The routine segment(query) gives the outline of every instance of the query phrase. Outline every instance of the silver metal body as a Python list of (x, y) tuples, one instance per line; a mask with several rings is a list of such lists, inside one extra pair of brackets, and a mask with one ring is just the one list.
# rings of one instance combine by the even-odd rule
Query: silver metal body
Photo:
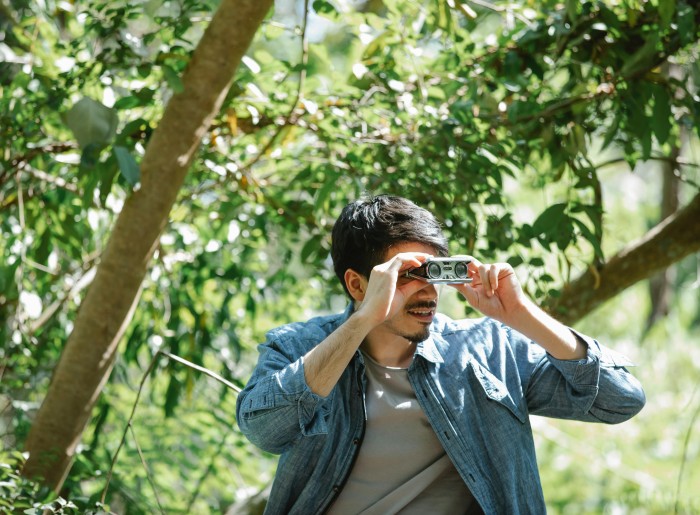
[(462, 257), (436, 257), (432, 258), (428, 258), (422, 266), (406, 271), (404, 276), (425, 281), (432, 284), (459, 284), (468, 283), (472, 281), (468, 276), (468, 264), (472, 261)]

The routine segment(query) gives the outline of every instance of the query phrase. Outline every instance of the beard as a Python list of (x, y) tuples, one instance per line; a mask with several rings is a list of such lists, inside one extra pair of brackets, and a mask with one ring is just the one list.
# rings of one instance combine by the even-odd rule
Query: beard
[(429, 326), (426, 326), (422, 331), (411, 334), (403, 334), (402, 336), (411, 342), (411, 343), (416, 344), (420, 343), (424, 341), (429, 337), (430, 333)]
[[(422, 324), (420, 329), (410, 331), (406, 328), (406, 324), (398, 320), (389, 322), (389, 328), (396, 334), (404, 338), (413, 344), (417, 344), (426, 340), (430, 335), (430, 324)], [(422, 308), (431, 310), (435, 310), (437, 306), (437, 303), (433, 301), (424, 301), (420, 302), (416, 302), (406, 306), (403, 311), (410, 317), (410, 311)]]

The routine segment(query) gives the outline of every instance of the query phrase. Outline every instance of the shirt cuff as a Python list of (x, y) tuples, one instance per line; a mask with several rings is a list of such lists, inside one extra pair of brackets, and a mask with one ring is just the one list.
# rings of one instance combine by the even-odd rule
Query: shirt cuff
[(558, 359), (547, 352), (548, 359), (554, 367), (558, 369), (571, 384), (579, 386), (594, 387), (598, 386), (600, 371), (600, 360), (602, 352), (601, 348), (597, 341), (570, 328), (575, 337), (587, 345), (587, 350), (586, 357), (581, 359), (567, 360)]
[(294, 391), (301, 392), (297, 400), (299, 424), (302, 435), (309, 436), (328, 433), (328, 429), (326, 421), (327, 403), (323, 401), (327, 399), (313, 392), (309, 387), (305, 380), (303, 357), (301, 357), (288, 368), (293, 375), (290, 379), (295, 388)]

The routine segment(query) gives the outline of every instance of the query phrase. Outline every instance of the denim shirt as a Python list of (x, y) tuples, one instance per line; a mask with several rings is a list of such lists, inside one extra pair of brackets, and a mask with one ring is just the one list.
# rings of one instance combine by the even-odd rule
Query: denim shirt
[[(641, 411), (646, 399), (640, 384), (623, 366), (631, 365), (627, 359), (585, 336), (576, 333), (588, 346), (586, 359), (565, 361), (554, 358), (533, 342), (508, 327), (489, 318), (456, 321), (438, 313), (431, 326), (429, 338), (419, 344), (407, 373), (419, 402), (450, 459), (486, 514), (542, 513), (546, 512), (529, 418), (530, 414), (592, 422), (619, 423)], [(336, 329), (351, 315), (350, 307), (342, 314), (314, 318), (304, 323), (288, 324), (269, 332), (265, 343), (259, 346), (259, 360), (252, 376), (237, 400), (237, 422), (248, 439), (263, 450), (281, 455), (265, 513), (310, 515), (326, 512), (344, 485), (362, 443), (365, 424), (364, 394), (366, 385), (363, 358), (358, 350), (327, 398), (314, 394), (305, 383), (303, 356)]]

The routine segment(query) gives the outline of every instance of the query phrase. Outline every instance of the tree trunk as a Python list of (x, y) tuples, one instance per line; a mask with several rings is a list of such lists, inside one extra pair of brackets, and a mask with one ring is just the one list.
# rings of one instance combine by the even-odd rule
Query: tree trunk
[[(649, 290), (651, 305), (650, 312), (647, 318), (645, 332), (649, 331), (659, 320), (667, 316), (669, 312), (672, 293), (672, 285), (676, 276), (674, 267), (668, 267), (649, 279)], [(661, 163), (662, 183), (662, 190), (660, 206), (660, 220), (663, 221), (677, 211), (680, 206), (680, 180), (675, 174), (678, 167), (676, 161), (680, 154), (680, 146), (674, 146), (669, 160)]]
[(142, 176), (141, 188), (130, 195), (117, 219), (94, 280), (79, 310), (73, 332), (69, 337), (44, 401), (31, 428), (26, 444), (29, 457), (22, 474), (39, 479), (55, 490), (59, 490), (70, 468), (75, 449), (88, 422), (94, 405), (112, 369), (118, 345), (138, 302), (142, 281), (187, 171), (213, 118), (218, 112), (242, 57), (272, 4), (272, 0), (223, 0), (197, 47), (183, 76), (184, 91), (173, 96), (166, 108), (162, 120), (152, 136), (141, 164)]
[(638, 281), (649, 277), (686, 257), (700, 250), (700, 193), (687, 206), (669, 217), (650, 231), (643, 237), (618, 253), (600, 268), (592, 267), (578, 278), (564, 287), (561, 296), (548, 303), (547, 309), (565, 323), (573, 323), (604, 302)]

